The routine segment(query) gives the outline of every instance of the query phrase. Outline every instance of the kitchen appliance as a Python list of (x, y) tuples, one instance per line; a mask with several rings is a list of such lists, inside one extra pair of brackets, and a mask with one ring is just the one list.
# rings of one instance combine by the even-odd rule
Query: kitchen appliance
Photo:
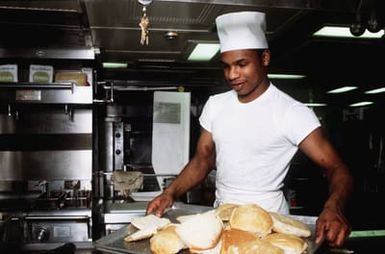
[[(103, 232), (100, 237), (110, 233), (129, 223), (132, 218), (144, 214), (148, 201), (160, 193), (175, 177), (187, 161), (189, 156), (189, 142), (190, 98), (189, 93), (167, 92), (158, 90), (177, 90), (174, 86), (166, 87), (145, 87), (117, 80), (98, 83), (98, 105), (97, 109), (98, 133), (99, 140), (97, 145), (100, 154), (97, 172), (95, 174), (98, 184), (94, 187), (100, 205), (95, 209), (99, 217), (98, 222), (101, 228), (94, 233)], [(132, 171), (141, 172), (143, 176), (143, 183), (142, 188), (126, 197), (122, 195), (121, 187), (114, 184), (113, 178), (115, 171)], [(163, 137), (163, 140), (159, 139), (159, 132), (164, 133), (169, 132), (167, 137)], [(179, 160), (174, 163), (170, 164), (177, 155)], [(162, 166), (162, 170), (156, 171), (156, 165)], [(166, 171), (170, 165), (174, 166), (172, 171)], [(154, 144), (157, 144), (156, 154), (154, 154)], [(174, 143), (169, 142), (173, 138)], [(184, 140), (179, 140), (180, 136)]]
[[(42, 83), (22, 82), (16, 83), (11, 82), (0, 84), (0, 211), (6, 220), (18, 223), (4, 223), (4, 232), (3, 240), (10, 243), (17, 242), (20, 247), (27, 250), (38, 249), (45, 250), (54, 248), (68, 242), (83, 245), (91, 245), (92, 240), (91, 229), (92, 224), (91, 215), (91, 188), (93, 157), (93, 114), (92, 109), (93, 91), (91, 86), (77, 86), (73, 83)], [(6, 233), (14, 232), (11, 236)]]

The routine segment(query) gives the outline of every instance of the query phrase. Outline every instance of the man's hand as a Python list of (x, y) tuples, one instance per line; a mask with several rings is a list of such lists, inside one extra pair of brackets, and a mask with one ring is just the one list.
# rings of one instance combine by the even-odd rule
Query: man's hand
[(161, 217), (164, 213), (165, 209), (171, 207), (174, 202), (173, 196), (165, 192), (163, 192), (152, 200), (148, 203), (146, 214), (154, 214), (159, 217)]
[(348, 237), (351, 231), (351, 228), (347, 220), (341, 211), (334, 209), (328, 208), (324, 208), (317, 221), (316, 226), (316, 244), (318, 244), (323, 240), (327, 241), (331, 247), (341, 247), (345, 241)]

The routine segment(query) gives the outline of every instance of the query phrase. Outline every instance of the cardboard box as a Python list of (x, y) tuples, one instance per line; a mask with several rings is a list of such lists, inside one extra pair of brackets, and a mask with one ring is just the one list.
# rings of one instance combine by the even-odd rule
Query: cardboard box
[(53, 81), (53, 66), (45, 65), (30, 65), (29, 78), (29, 82), (44, 83), (52, 83)]
[(18, 82), (18, 66), (15, 64), (9, 64), (5, 65), (0, 65), (0, 82)]
[(87, 75), (81, 71), (58, 71), (55, 75), (55, 82), (60, 83), (70, 82), (70, 83), (74, 82), (78, 86), (87, 86)]

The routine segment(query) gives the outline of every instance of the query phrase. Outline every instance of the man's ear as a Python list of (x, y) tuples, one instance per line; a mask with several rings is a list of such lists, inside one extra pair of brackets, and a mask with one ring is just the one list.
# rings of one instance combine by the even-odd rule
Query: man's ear
[(271, 53), (269, 49), (264, 49), (263, 53), (262, 54), (262, 61), (263, 65), (267, 67), (267, 65), (268, 67), (270, 63)]

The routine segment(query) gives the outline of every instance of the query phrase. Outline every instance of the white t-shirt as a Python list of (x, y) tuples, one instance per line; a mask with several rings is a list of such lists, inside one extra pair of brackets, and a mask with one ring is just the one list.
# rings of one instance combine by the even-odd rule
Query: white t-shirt
[(252, 102), (246, 103), (240, 103), (234, 90), (211, 96), (205, 105), (199, 120), (202, 127), (211, 133), (215, 144), (216, 154), (216, 204), (225, 203), (255, 203), (270, 211), (274, 211), (287, 214), (289, 212), (287, 203), (281, 190), (283, 186), (283, 181), (288, 171), (290, 162), (292, 158), (298, 149), (298, 144), (315, 129), (321, 125), (313, 111), (306, 106), (270, 84), (269, 88), (260, 96)]

